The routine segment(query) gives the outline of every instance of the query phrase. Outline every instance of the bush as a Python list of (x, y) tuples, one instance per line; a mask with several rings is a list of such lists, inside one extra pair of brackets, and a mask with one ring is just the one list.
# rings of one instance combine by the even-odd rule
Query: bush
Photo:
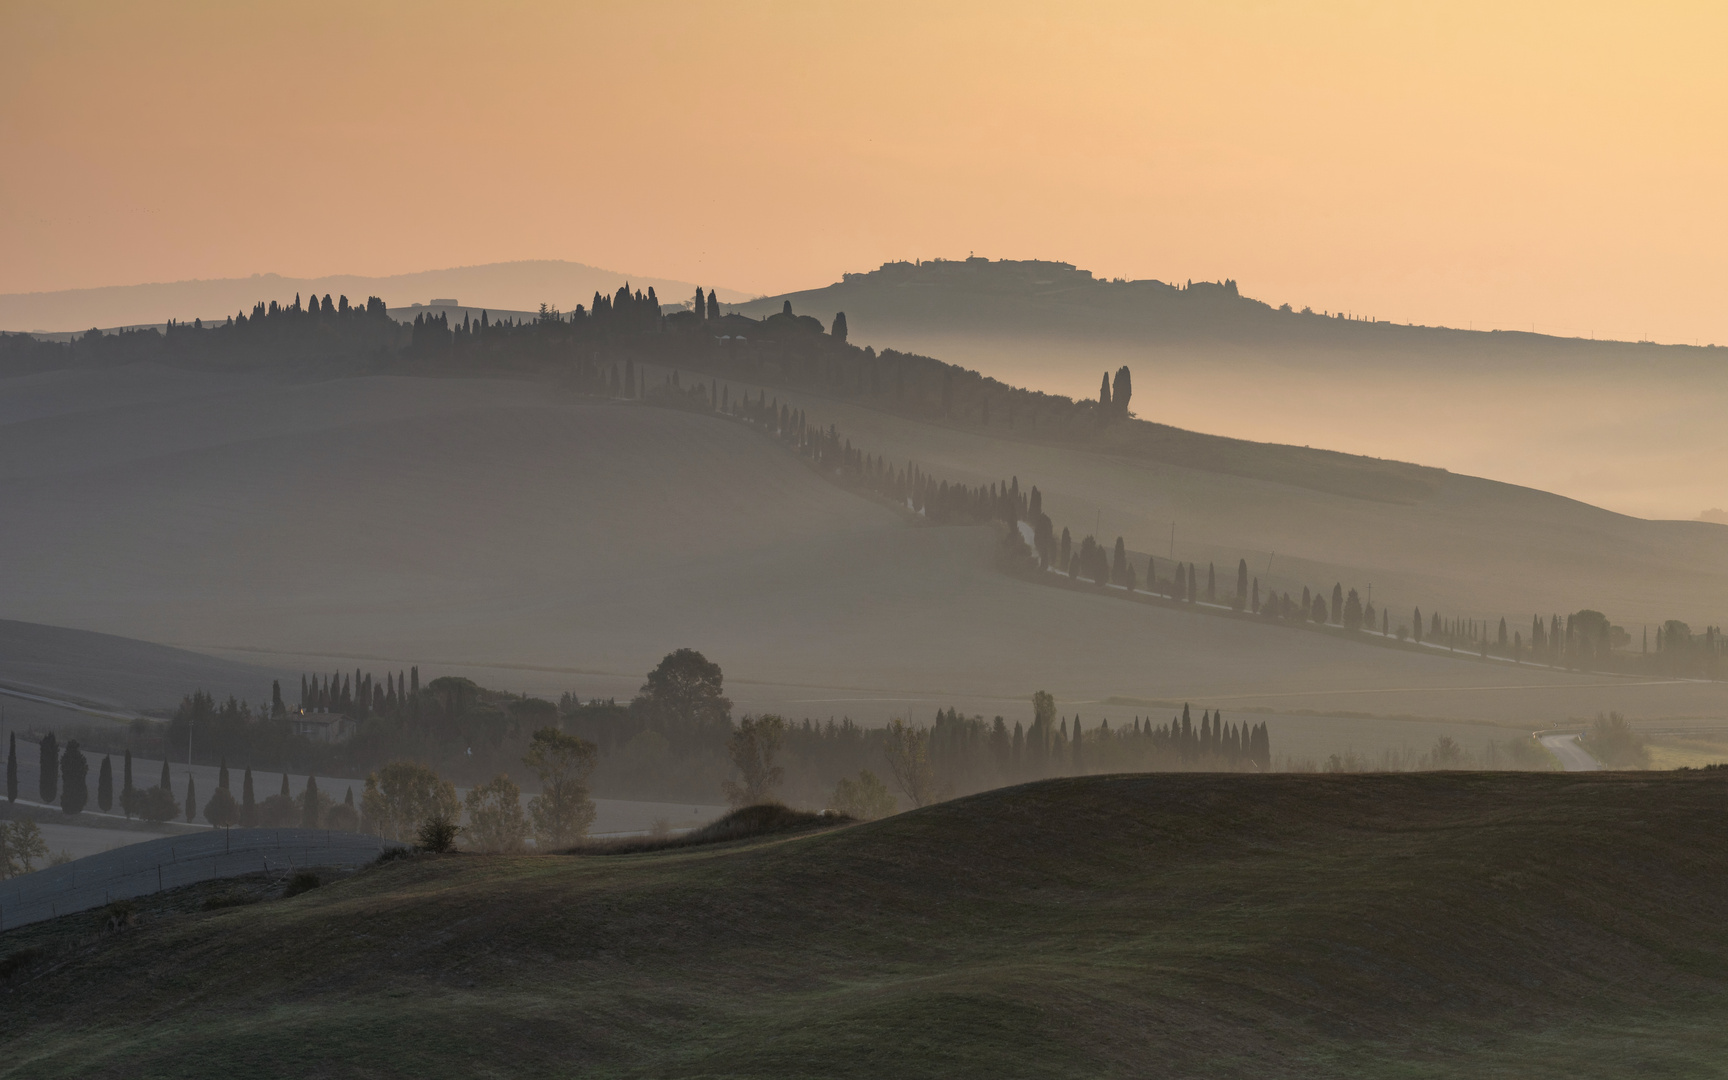
[(250, 905), (258, 902), (260, 898), (255, 895), (236, 890), (232, 890), (206, 898), (202, 906), (204, 911), (211, 911), (234, 907)]
[(332, 830), (353, 832), (358, 830), (360, 822), (358, 812), (353, 805), (344, 803), (332, 806), (325, 816), (325, 827)]
[(111, 902), (101, 911), (101, 922), (104, 928), (109, 931), (115, 931), (137, 925), (137, 907), (129, 898)]
[(447, 853), (453, 850), (457, 837), (463, 830), (455, 821), (453, 817), (440, 811), (425, 819), (418, 829), (416, 836), (417, 846), (424, 851), (434, 853)]
[(832, 807), (840, 813), (864, 821), (874, 820), (893, 814), (896, 809), (896, 800), (881, 779), (868, 769), (859, 771), (857, 779), (843, 778), (837, 783), (831, 801)]
[(293, 897), (320, 887), (323, 883), (318, 874), (308, 870), (297, 871), (291, 878), (284, 892), (284, 898)]
[(1605, 715), (1599, 714), (1589, 729), (1579, 740), (1582, 747), (1606, 767), (1615, 769), (1646, 768), (1649, 763), (1648, 751), (1625, 717), (1616, 711)]
[(416, 853), (415, 849), (403, 846), (385, 848), (374, 861), (373, 865), (381, 865), (404, 858), (412, 858)]
[(137, 815), (147, 821), (159, 823), (172, 820), (180, 816), (185, 810), (171, 790), (157, 786), (136, 793), (134, 801)]

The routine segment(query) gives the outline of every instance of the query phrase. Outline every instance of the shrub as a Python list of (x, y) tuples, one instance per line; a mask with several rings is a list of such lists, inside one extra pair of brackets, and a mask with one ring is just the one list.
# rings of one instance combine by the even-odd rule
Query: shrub
[(202, 906), (204, 911), (210, 911), (254, 904), (258, 902), (260, 898), (255, 895), (237, 890), (232, 890), (206, 898)]
[(122, 899), (110, 903), (101, 911), (101, 924), (107, 931), (115, 931), (136, 925), (138, 921), (136, 905), (132, 900)]
[(896, 800), (881, 779), (868, 769), (860, 770), (857, 779), (843, 778), (837, 783), (831, 801), (831, 806), (840, 813), (864, 821), (874, 820), (893, 814), (896, 809)]
[(1600, 714), (1579, 740), (1582, 747), (1606, 767), (1620, 769), (1649, 767), (1649, 752), (1625, 717), (1616, 711), (1605, 715)]
[(284, 898), (293, 897), (320, 887), (323, 883), (318, 874), (309, 870), (302, 870), (295, 873), (290, 879), (284, 893)]
[(160, 786), (156, 786), (136, 793), (134, 802), (137, 815), (144, 820), (159, 823), (169, 821), (181, 815), (183, 808), (171, 790)]
[(453, 850), (457, 837), (464, 830), (456, 822), (453, 816), (439, 811), (424, 820), (419, 827), (416, 834), (417, 846), (424, 851), (434, 853), (446, 853)]
[(349, 803), (333, 805), (325, 816), (325, 825), (328, 829), (343, 831), (357, 831), (359, 827), (359, 814), (353, 805)]
[(213, 825), (220, 828), (228, 828), (238, 823), (240, 814), (239, 806), (228, 789), (223, 787), (218, 787), (206, 804), (203, 816)]

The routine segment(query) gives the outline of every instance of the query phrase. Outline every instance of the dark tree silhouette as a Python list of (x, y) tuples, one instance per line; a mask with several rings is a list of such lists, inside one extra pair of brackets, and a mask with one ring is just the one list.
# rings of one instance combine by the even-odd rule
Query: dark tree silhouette
[(99, 810), (105, 813), (110, 811), (113, 805), (113, 775), (111, 759), (111, 755), (104, 755), (99, 771), (97, 794), (97, 803)]
[(837, 341), (843, 343), (848, 339), (848, 327), (844, 311), (837, 313), (833, 321), (830, 334)]
[(56, 736), (51, 732), (44, 736), (39, 745), (39, 794), (41, 802), (51, 805), (57, 801), (59, 773), (59, 754)]
[(88, 803), (88, 767), (87, 762), (79, 747), (76, 739), (69, 740), (61, 759), (61, 803), (63, 812), (69, 815), (79, 814)]

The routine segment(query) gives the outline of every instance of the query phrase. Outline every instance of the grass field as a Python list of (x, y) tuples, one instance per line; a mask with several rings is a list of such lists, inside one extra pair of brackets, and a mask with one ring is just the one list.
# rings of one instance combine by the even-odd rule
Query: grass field
[(1728, 783), (1715, 774), (1441, 775), (1095, 777), (1007, 789), (830, 832), (644, 855), (522, 858), (442, 857), (397, 861), (299, 897), (217, 912), (173, 915), (84, 941), (48, 971), (15, 977), (0, 1016), (4, 1076), (861, 1076), (1550, 1076), (1715, 1075), (1728, 1059), (1728, 857), (1716, 835)]

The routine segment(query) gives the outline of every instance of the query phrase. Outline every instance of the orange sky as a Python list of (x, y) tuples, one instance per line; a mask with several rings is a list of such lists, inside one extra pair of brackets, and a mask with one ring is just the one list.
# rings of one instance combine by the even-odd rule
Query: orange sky
[(798, 4), (90, 3), (0, 1), (0, 293), (254, 273), (387, 273), (520, 258), (559, 258), (764, 292), (813, 286), (893, 258), (979, 255), (1062, 258), (1110, 277), (1236, 278), (1250, 296), (1413, 321), (1728, 344), (1728, 15), (1723, 4), (1444, 3)]

